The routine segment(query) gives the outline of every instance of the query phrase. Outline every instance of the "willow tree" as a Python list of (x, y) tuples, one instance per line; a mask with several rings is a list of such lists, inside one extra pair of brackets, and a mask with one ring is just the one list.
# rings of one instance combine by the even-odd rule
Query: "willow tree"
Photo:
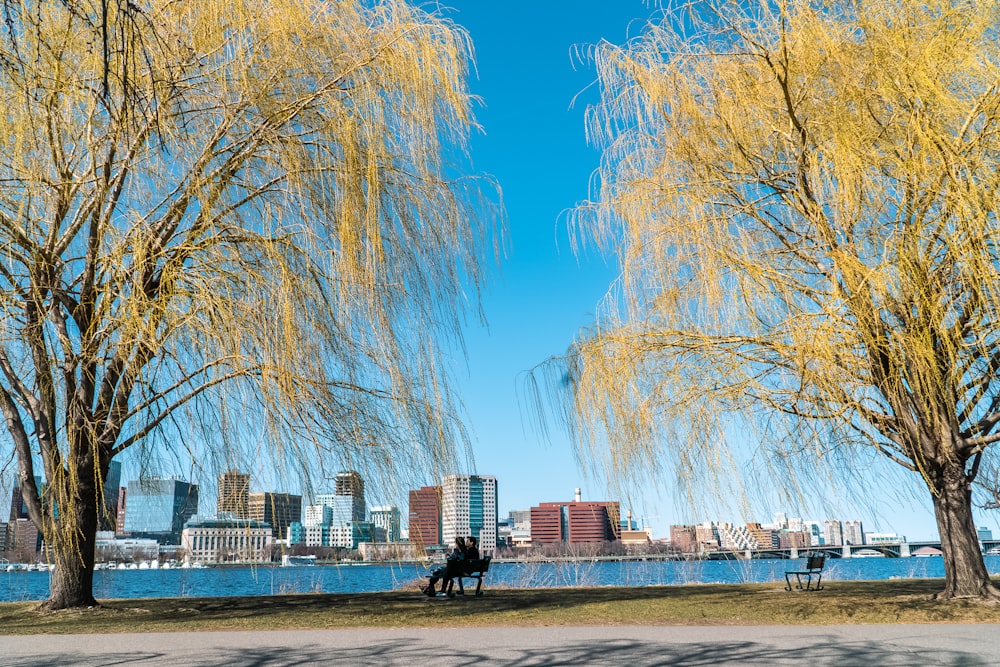
[(48, 608), (93, 605), (92, 576), (101, 489), (111, 460), (123, 452), (175, 447), (211, 457), (223, 434), (198, 448), (197, 427), (253, 423), (270, 436), (261, 454), (274, 460), (347, 455), (387, 469), (431, 469), (448, 462), (464, 439), (449, 390), (441, 343), (455, 344), (464, 307), (480, 284), (479, 258), (487, 248), (489, 195), (476, 180), (463, 177), (471, 100), (466, 84), (471, 49), (465, 34), (450, 22), (398, 0), (161, 0), (5, 1), (0, 74), (0, 287), (0, 401), (30, 518), (42, 531), (55, 563)]
[(589, 118), (589, 133), (604, 149), (596, 199), (577, 212), (582, 231), (619, 256), (621, 277), (592, 329), (581, 334), (560, 369), (568, 415), (582, 431), (586, 453), (621, 474), (647, 462), (666, 462), (694, 474), (739, 456), (721, 440), (738, 425), (753, 427), (754, 450), (793, 470), (821, 472), (826, 464), (864, 469), (873, 453), (911, 472), (931, 492), (947, 575), (942, 596), (996, 597), (977, 542), (970, 503), (973, 482), (1000, 437), (1000, 220), (1000, 4), (993, 2), (882, 0), (843, 3), (790, 0), (731, 2), (694, 2), (673, 13), (664, 13), (626, 46), (600, 45), (593, 51), (602, 93)]

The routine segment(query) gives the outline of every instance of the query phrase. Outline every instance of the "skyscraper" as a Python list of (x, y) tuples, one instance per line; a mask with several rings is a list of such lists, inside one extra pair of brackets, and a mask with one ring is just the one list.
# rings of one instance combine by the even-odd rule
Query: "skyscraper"
[(182, 530), (186, 521), (198, 512), (198, 486), (175, 478), (154, 478), (135, 480), (128, 482), (127, 492), (128, 502), (126, 508), (124, 526), (125, 532), (137, 537), (149, 537), (165, 544), (179, 544)]
[(349, 519), (343, 523), (354, 522), (364, 522), (366, 518), (365, 486), (361, 475), (355, 471), (345, 471), (338, 474), (335, 479), (335, 495), (340, 498), (339, 506), (334, 504), (334, 525), (337, 525), (338, 514), (343, 515), (345, 509), (349, 508)]
[(441, 544), (441, 488), (436, 485), (409, 491), (409, 508), (408, 513), (409, 539), (418, 549), (422, 549)]
[(849, 520), (844, 522), (844, 544), (851, 545), (861, 545), (865, 544), (863, 528), (861, 520)]
[(102, 491), (103, 495), (103, 506), (100, 510), (99, 519), (99, 531), (115, 531), (117, 522), (119, 494), (122, 467), (121, 462), (112, 460), (109, 465), (109, 470), (104, 482)]
[(269, 523), (273, 529), (275, 539), (287, 539), (289, 525), (294, 522), (301, 522), (302, 516), (301, 496), (283, 493), (263, 492), (249, 493), (248, 500), (249, 518), (255, 521)]
[(219, 476), (218, 481), (217, 513), (219, 517), (226, 516), (235, 519), (246, 519), (249, 515), (249, 493), (250, 475), (234, 469)]
[(824, 543), (827, 545), (843, 545), (843, 526), (841, 521), (833, 519), (824, 520)]
[(441, 498), (441, 537), (444, 544), (451, 544), (456, 537), (474, 536), (478, 539), (480, 551), (493, 552), (497, 547), (497, 482), (494, 476), (466, 475), (448, 475), (443, 480)]

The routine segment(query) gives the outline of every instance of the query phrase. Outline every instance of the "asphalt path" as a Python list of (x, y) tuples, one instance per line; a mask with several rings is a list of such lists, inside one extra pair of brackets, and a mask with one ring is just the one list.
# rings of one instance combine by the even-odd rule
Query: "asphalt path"
[(924, 665), (964, 667), (1000, 664), (997, 642), (1000, 625), (923, 625), (642, 627), (508, 627), (417, 629), (371, 629), (75, 635), (0, 636), (0, 664), (5, 667), (212, 666), (237, 667), (296, 667), (312, 665), (447, 666), (540, 666), (548, 667), (590, 665), (695, 667), (711, 665), (881, 667)]

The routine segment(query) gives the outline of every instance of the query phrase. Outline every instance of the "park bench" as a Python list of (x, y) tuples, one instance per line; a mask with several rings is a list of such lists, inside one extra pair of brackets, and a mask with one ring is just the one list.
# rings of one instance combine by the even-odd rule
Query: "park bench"
[(454, 597), (455, 593), (453, 590), (454, 581), (458, 580), (459, 594), (464, 596), (464, 590), (463, 579), (468, 578), (477, 580), (477, 585), (475, 591), (475, 596), (483, 596), (482, 587), (484, 575), (488, 572), (491, 560), (490, 556), (479, 559), (472, 559), (460, 561), (456, 564), (458, 571), (448, 574), (453, 576), (451, 583), (449, 583), (447, 593), (449, 597)]
[[(807, 558), (806, 568), (804, 570), (788, 571), (785, 572), (786, 584), (786, 590), (791, 591), (793, 587), (791, 581), (793, 575), (796, 579), (796, 583), (795, 587), (797, 590), (818, 591), (823, 589), (822, 583), (822, 574), (825, 562), (825, 556), (821, 555), (812, 555)], [(803, 579), (805, 579), (805, 586), (803, 586)], [(815, 577), (815, 585), (812, 584)]]

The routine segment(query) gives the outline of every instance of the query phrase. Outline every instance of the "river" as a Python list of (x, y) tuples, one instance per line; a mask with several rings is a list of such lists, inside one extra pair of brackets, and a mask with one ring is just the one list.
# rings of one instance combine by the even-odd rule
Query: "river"
[[(190, 597), (243, 596), (317, 592), (332, 593), (355, 593), (409, 589), (415, 590), (428, 569), (420, 565), (359, 564), (288, 567), (210, 567), (199, 569), (100, 570), (95, 572), (94, 593), (100, 599), (156, 597)], [(597, 561), (582, 560), (570, 562), (538, 562), (494, 563), (486, 577), (484, 587), (526, 588), (545, 587), (674, 585), (700, 583), (751, 583), (784, 582), (784, 571), (804, 567), (804, 560), (664, 561)], [(945, 576), (941, 557), (871, 558), (827, 559), (823, 581), (850, 580), (881, 580), (897, 578), (940, 578)], [(50, 574), (46, 572), (19, 572), (0, 572), (0, 602), (44, 599), (48, 595)], [(987, 555), (985, 559), (990, 575), (1000, 575), (1000, 555)]]

